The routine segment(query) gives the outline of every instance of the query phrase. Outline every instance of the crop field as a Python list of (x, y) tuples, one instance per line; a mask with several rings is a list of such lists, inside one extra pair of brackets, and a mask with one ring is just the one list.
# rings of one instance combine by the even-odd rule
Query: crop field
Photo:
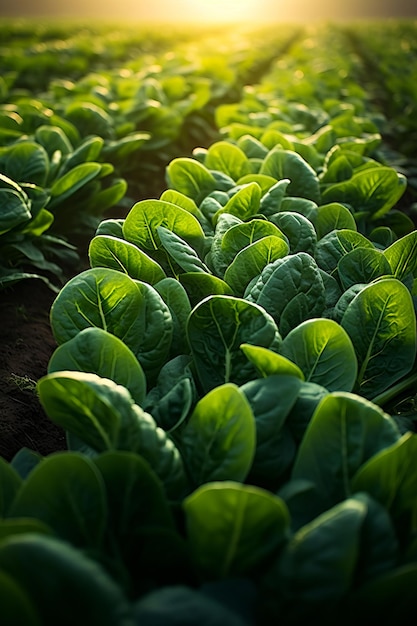
[(395, 20), (334, 23), (175, 27), (2, 20), (0, 27), (0, 626), (186, 626), (253, 626), (323, 624), (415, 624), (417, 572), (417, 20)]

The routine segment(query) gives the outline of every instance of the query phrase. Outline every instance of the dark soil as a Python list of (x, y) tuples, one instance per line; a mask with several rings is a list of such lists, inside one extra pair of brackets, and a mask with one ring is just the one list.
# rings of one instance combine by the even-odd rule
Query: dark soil
[(48, 419), (37, 397), (35, 384), (38, 379), (46, 374), (48, 362), (56, 346), (49, 324), (49, 311), (55, 295), (41, 280), (24, 280), (8, 290), (0, 292), (0, 456), (9, 461), (24, 446), (44, 455), (66, 448), (64, 432)]

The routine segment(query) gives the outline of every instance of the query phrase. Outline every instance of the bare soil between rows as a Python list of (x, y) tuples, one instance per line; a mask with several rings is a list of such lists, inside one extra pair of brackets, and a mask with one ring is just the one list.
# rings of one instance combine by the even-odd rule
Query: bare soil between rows
[(48, 362), (56, 346), (49, 323), (49, 311), (55, 295), (41, 280), (32, 279), (23, 281), (0, 293), (0, 456), (9, 461), (23, 446), (44, 455), (67, 448), (64, 431), (53, 423), (46, 415), (37, 397), (35, 384), (38, 379), (47, 373)]

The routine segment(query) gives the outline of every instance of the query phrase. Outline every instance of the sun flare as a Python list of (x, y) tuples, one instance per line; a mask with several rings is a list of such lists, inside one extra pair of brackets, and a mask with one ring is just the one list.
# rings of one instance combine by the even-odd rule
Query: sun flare
[(208, 22), (236, 22), (247, 21), (256, 17), (259, 11), (259, 0), (187, 0), (188, 15), (201, 21)]

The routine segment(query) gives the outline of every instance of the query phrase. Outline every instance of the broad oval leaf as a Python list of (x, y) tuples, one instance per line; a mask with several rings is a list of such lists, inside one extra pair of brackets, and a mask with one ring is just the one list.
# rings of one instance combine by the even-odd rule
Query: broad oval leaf
[(78, 453), (70, 452), (62, 452), (47, 457), (33, 469), (22, 486), (14, 502), (10, 513), (11, 517), (34, 518), (40, 520), (49, 526), (61, 538), (79, 547), (93, 549), (100, 549), (107, 521), (107, 504), (102, 480), (99, 473), (90, 459)]
[(356, 295), (347, 307), (340, 324), (350, 336), (358, 361), (358, 373), (356, 388), (360, 394), (370, 399), (387, 389), (410, 371), (414, 364), (417, 346), (416, 333), (416, 318), (412, 298), (407, 288), (395, 278), (385, 278), (367, 286)]
[(143, 456), (162, 481), (170, 497), (178, 498), (183, 495), (186, 483), (183, 465), (178, 450), (162, 429), (157, 426), (153, 418), (134, 403), (127, 389), (107, 379), (102, 378), (94, 374), (65, 371), (49, 374), (38, 381), (38, 390), (41, 403), (50, 419), (74, 435), (97, 452), (120, 450), (135, 452)]
[(244, 152), (238, 146), (227, 141), (217, 141), (209, 147), (206, 155), (205, 164), (206, 167), (211, 170), (217, 170), (225, 173), (235, 181), (249, 172), (249, 167), (248, 158)]
[(233, 291), (229, 285), (222, 279), (207, 273), (199, 272), (188, 272), (179, 275), (179, 282), (185, 288), (192, 306), (195, 306), (204, 299), (212, 295), (233, 295)]
[(12, 537), (0, 544), (0, 570), (10, 576), (27, 596), (40, 618), (39, 622), (28, 622), (29, 626), (61, 624), (65, 626), (75, 623), (86, 624), (86, 616), (93, 616), (103, 626), (131, 626), (131, 609), (120, 587), (108, 573), (94, 560), (88, 557), (83, 551), (76, 549), (66, 542), (55, 538), (39, 534), (28, 533), (23, 535)]
[(261, 168), (260, 173), (274, 177), (278, 181), (288, 178), (291, 182), (286, 189), (286, 195), (306, 198), (319, 203), (320, 199), (319, 181), (316, 173), (310, 165), (297, 153), (291, 150), (284, 150), (279, 147), (271, 150), (264, 160)]
[(391, 273), (397, 278), (401, 280), (409, 273), (415, 274), (417, 267), (417, 231), (415, 230), (391, 244), (383, 253), (388, 262), (391, 269)]
[(344, 229), (357, 230), (356, 222), (352, 213), (346, 206), (338, 202), (334, 202), (318, 207), (316, 216), (314, 220), (314, 225), (317, 233), (318, 239), (320, 239), (331, 231)]
[(293, 255), (288, 255), (271, 263), (265, 267), (254, 285), (249, 284), (244, 297), (256, 303), (265, 309), (275, 320), (282, 336), (287, 335), (296, 326), (307, 319), (318, 317), (322, 314), (325, 306), (325, 290), (323, 280), (319, 270), (313, 258), (306, 253), (302, 252)]
[(106, 235), (97, 235), (90, 242), (88, 253), (91, 267), (104, 267), (117, 270), (127, 274), (132, 278), (146, 282), (152, 285), (161, 280), (165, 277), (165, 273), (158, 263), (133, 244), (117, 237)]
[(213, 222), (216, 222), (220, 214), (224, 213), (228, 213), (236, 216), (243, 221), (250, 219), (254, 215), (259, 213), (260, 200), (261, 196), (261, 190), (259, 186), (255, 181), (244, 185), (232, 196), (225, 206), (218, 210), (216, 214), (213, 217)]
[(405, 191), (407, 180), (405, 176), (397, 172), (394, 168), (378, 165), (377, 167), (369, 168), (356, 172), (349, 180), (331, 185), (322, 192), (323, 203), (340, 202), (351, 205), (355, 210), (368, 213), (371, 220), (379, 219), (389, 211), (398, 201)]
[(202, 164), (193, 158), (185, 157), (181, 157), (171, 160), (167, 167), (167, 175), (169, 186), (178, 191), (191, 198), (198, 204), (212, 191), (217, 188), (216, 180), (212, 173)]
[(263, 309), (257, 305), (235, 297), (218, 295), (208, 297), (193, 309), (188, 319), (186, 331), (197, 374), (204, 391), (207, 392), (213, 388), (224, 383), (231, 382), (241, 385), (253, 376), (254, 368), (248, 361), (240, 349), (241, 343), (249, 343), (277, 349), (281, 339), (275, 323), (271, 316)]
[(146, 395), (146, 379), (142, 367), (133, 353), (126, 344), (115, 336), (100, 328), (91, 327), (83, 330), (55, 350), (48, 364), (48, 373), (65, 370), (69, 370), (94, 373), (103, 378), (107, 378), (127, 388), (137, 404), (141, 405)]
[(356, 284), (370, 283), (376, 278), (392, 274), (390, 265), (382, 252), (376, 249), (359, 247), (352, 250), (340, 258), (337, 267), (338, 275), (344, 291)]
[(266, 561), (273, 558), (285, 540), (289, 526), (289, 515), (286, 505), (281, 499), (267, 491), (253, 486), (224, 481), (210, 484), (200, 487), (184, 500), (184, 506), (188, 539), (198, 570), (210, 579), (217, 578), (244, 577), (262, 569)]
[(217, 387), (205, 395), (196, 405), (185, 427), (180, 433), (181, 451), (190, 476), (195, 487), (211, 481), (222, 480), (232, 480), (242, 482), (246, 479), (254, 458), (256, 442), (255, 420), (250, 406), (245, 396), (236, 385), (228, 383)]
[(52, 199), (48, 207), (52, 208), (57, 204), (62, 202), (71, 196), (89, 182), (100, 175), (103, 166), (98, 163), (83, 163), (78, 165), (62, 176), (55, 181), (51, 188), (51, 195)]
[(157, 230), (160, 240), (168, 255), (172, 257), (174, 260), (184, 272), (200, 272), (210, 274), (210, 270), (199, 257), (195, 251), (186, 241), (170, 230), (163, 226), (158, 226)]
[(317, 237), (312, 222), (306, 217), (296, 212), (284, 211), (277, 213), (270, 217), (271, 222), (275, 224), (284, 234), (288, 239), (291, 253), (306, 252), (313, 255), (317, 241)]
[(256, 241), (240, 251), (226, 270), (224, 276), (225, 282), (229, 284), (236, 295), (243, 296), (248, 283), (254, 278), (259, 275), (268, 264), (287, 255), (289, 251), (288, 244), (280, 237), (274, 235), (270, 235)]
[(357, 377), (357, 362), (354, 348), (347, 332), (338, 324), (334, 320), (322, 319), (311, 319), (302, 323), (292, 330), (284, 339), (280, 349), (280, 353), (298, 366), (303, 373), (306, 381), (313, 382), (326, 388), (330, 391), (352, 391)]
[(331, 275), (336, 272), (338, 263), (342, 256), (356, 248), (365, 248), (374, 249), (373, 244), (363, 235), (355, 231), (347, 229), (332, 231), (320, 239), (317, 244), (314, 255), (318, 265), (324, 270)]
[(161, 247), (160, 239), (157, 231), (158, 227), (163, 226), (170, 230), (183, 239), (193, 248), (199, 252), (203, 251), (205, 236), (198, 219), (187, 211), (174, 204), (160, 200), (142, 200), (134, 205), (128, 214), (123, 225), (123, 235), (129, 241), (148, 252), (154, 252)]
[(344, 392), (334, 392), (323, 398), (316, 409), (301, 442), (292, 472), (292, 478), (309, 480), (315, 483), (323, 511), (340, 501), (350, 496), (356, 489), (352, 490), (351, 481), (361, 466), (377, 453), (398, 441), (400, 434), (393, 420), (381, 408), (358, 396)]

